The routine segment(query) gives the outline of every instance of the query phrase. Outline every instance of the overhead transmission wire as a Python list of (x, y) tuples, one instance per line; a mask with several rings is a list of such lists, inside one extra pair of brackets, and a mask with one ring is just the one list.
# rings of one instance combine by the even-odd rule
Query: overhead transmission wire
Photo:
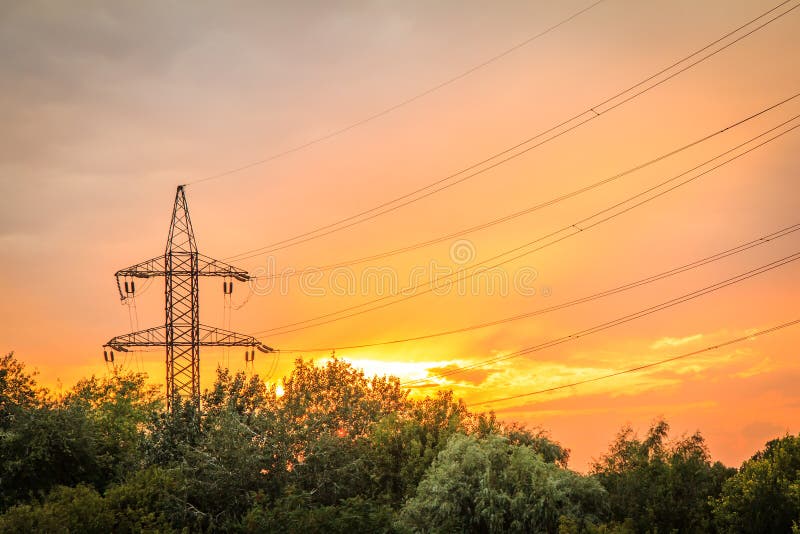
[[(136, 298), (142, 296), (150, 289), (153, 284), (154, 278), (150, 277), (145, 279), (144, 286), (138, 291), (127, 296), (124, 303), (128, 308), (131, 332), (135, 332), (139, 330), (138, 310)], [(139, 373), (144, 371), (144, 353), (153, 351), (140, 348), (138, 349), (130, 350), (131, 355)], [(127, 362), (127, 354), (123, 352), (123, 368)]]
[[(228, 281), (225, 277), (223, 288), (223, 318), (222, 320), (224, 329), (230, 331), (231, 329), (231, 296), (228, 292), (227, 287)], [(223, 346), (222, 349), (222, 359), (226, 369), (230, 369), (230, 356), (231, 348)]]
[[(245, 298), (238, 304), (233, 304), (231, 308), (235, 311), (242, 309), (249, 301), (254, 293), (253, 289), (251, 284), (247, 284), (248, 292)], [(250, 280), (258, 277), (250, 276)]]
[[(130, 300), (129, 310), (132, 310), (133, 318), (133, 325), (132, 332), (135, 332), (139, 330), (138, 308), (136, 301), (136, 295), (132, 293)], [(133, 357), (136, 368), (138, 372), (142, 371), (143, 360), (143, 356), (140, 351), (133, 350)]]
[[(716, 45), (771, 14), (794, 0), (785, 0), (781, 3), (694, 52), (593, 106), (539, 133), (456, 172), (410, 192), (358, 213), (280, 241), (225, 258), (226, 261), (237, 260), (252, 254), (267, 254), (316, 239), (357, 225), (416, 202), (486, 172), (535, 149), (623, 105), (726, 49), (799, 7), (799, 3), (764, 21), (728, 42), (653, 83), (658, 78), (694, 57), (702, 54)], [(544, 139), (529, 146), (525, 146), (543, 137)]]
[(184, 185), (193, 185), (217, 179), (244, 171), (267, 163), (310, 147), (367, 124), (392, 112), (406, 106), (454, 83), (487, 66), (507, 56), (533, 42), (543, 37), (604, 2), (606, 0), (596, 0), (596, 1), (541, 31), (454, 76), (409, 97), (399, 102), (347, 125), (287, 149), (275, 153), (262, 159), (237, 167), (233, 169), (188, 182)]
[(271, 360), (264, 376), (263, 375), (264, 380), (268, 380), (272, 378), (277, 368), (278, 364), (278, 352), (274, 351), (272, 355), (273, 356)]
[(715, 350), (774, 333), (781, 330), (800, 324), (800, 318), (743, 336), (697, 350), (630, 368), (591, 378), (529, 392), (486, 400), (468, 404), (472, 407), (518, 399), (557, 391), (633, 373), (670, 363), (675, 361)]
[(141, 290), (137, 291), (136, 295), (140, 297), (146, 293), (151, 287), (153, 284), (154, 279), (153, 277), (149, 277), (145, 279), (144, 286)]
[[(409, 204), (484, 172), (523, 154), (584, 124), (650, 90), (725, 49), (795, 9), (797, 5), (753, 29), (729, 43), (639, 92), (632, 95), (604, 110), (597, 111), (599, 108), (668, 71), (690, 58), (702, 52), (789, 2), (788, 0), (717, 40), (642, 81), (590, 108), (522, 142), (440, 180), (368, 210), (294, 237), (257, 249), (252, 250), (226, 259), (231, 259), (248, 254), (257, 252), (261, 254), (269, 253), (315, 239), (354, 225)], [(528, 143), (588, 114), (590, 115), (587, 119), (537, 144), (466, 177), (422, 196), (348, 225), (296, 242), (270, 248), (274, 245), (280, 245), (357, 218), (419, 193), (458, 176)]]
[[(128, 312), (130, 331), (135, 332), (139, 330), (138, 312), (136, 302), (136, 298), (135, 293), (126, 294), (126, 298), (121, 303), (126, 306)], [(140, 361), (141, 357), (134, 349), (130, 355), (136, 366), (138, 371), (141, 371)], [(129, 355), (127, 352), (123, 354), (123, 359), (121, 367), (125, 367), (128, 362)], [(126, 290), (127, 288), (127, 282), (126, 283)]]
[[(644, 169), (714, 138), (765, 114), (797, 98), (800, 93), (795, 94), (702, 137), (670, 151), (611, 176), (520, 210), (465, 229), (403, 247), (381, 253), (313, 268), (315, 272), (322, 272), (333, 269), (357, 265), (365, 262), (374, 261), (426, 247), (479, 231), (517, 218), (570, 199), (616, 181), (624, 177)], [(304, 271), (293, 271), (287, 274), (282, 273), (250, 277), (255, 280), (266, 280), (280, 278), (289, 278), (302, 275)], [(247, 259), (254, 256), (248, 256), (238, 260)]]
[[(437, 279), (431, 279), (402, 291), (413, 291), (427, 285), (428, 289), (403, 296), (394, 293), (312, 318), (256, 332), (252, 335), (268, 333), (280, 335), (327, 324), (373, 311), (429, 293), (437, 288), (433, 285), (460, 275), (462, 281), (468, 280), (480, 272), (476, 268), (484, 266), (498, 259), (518, 252), (548, 239), (554, 239), (536, 247), (493, 264), (483, 270), (493, 269), (529, 255), (609, 221), (698, 179), (740, 158), (798, 128), (799, 123), (703, 171), (661, 191), (653, 192), (720, 159), (800, 118), (799, 114), (790, 119), (761, 133), (754, 137), (692, 168), (579, 220), (522, 245), (496, 255), (473, 265), (470, 273), (455, 272)], [(394, 297), (400, 297), (392, 301), (382, 303), (367, 309), (336, 317), (342, 314), (381, 302)], [(616, 209), (620, 210), (590, 223), (590, 221)], [(652, 195), (636, 202), (632, 202), (651, 193)]]
[(622, 316), (573, 333), (510, 353), (485, 360), (468, 365), (456, 367), (440, 373), (402, 383), (403, 386), (408, 387), (426, 383), (433, 379), (444, 378), (479, 368), (484, 367), (550, 348), (630, 322), (696, 299), (708, 294), (712, 293), (791, 263), (800, 259), (800, 251), (727, 279), (633, 313)]
[[(149, 290), (153, 282), (153, 278), (149, 278), (145, 280), (144, 286), (139, 292), (128, 294), (122, 303), (127, 307), (128, 311), (130, 328), (131, 332), (135, 332), (139, 330), (138, 308), (136, 300), (137, 296), (141, 296)], [(122, 367), (124, 368), (128, 362), (129, 352), (138, 372), (143, 372), (144, 368), (144, 353), (149, 351), (139, 349), (135, 349), (123, 353), (123, 358)]]
[(398, 339), (351, 345), (338, 345), (334, 346), (302, 349), (298, 348), (278, 349), (282, 353), (304, 353), (327, 352), (334, 350), (351, 350), (411, 342), (423, 340), (472, 331), (542, 315), (600, 299), (630, 290), (687, 272), (769, 243), (792, 234), (800, 230), (800, 223), (796, 223), (739, 245), (703, 258), (630, 282), (596, 293), (532, 311), (463, 327), (433, 333)]
[[(506, 251), (473, 265), (470, 272), (463, 275), (460, 271), (435, 279), (431, 279), (404, 290), (403, 294), (427, 285), (428, 289), (400, 297), (393, 301), (383, 303), (364, 310), (357, 311), (338, 317), (334, 316), (381, 302), (394, 297), (398, 297), (397, 293), (391, 294), (309, 319), (258, 332), (280, 335), (328, 324), (380, 309), (433, 292), (437, 287), (433, 285), (460, 275), (460, 281), (465, 281), (484, 271), (478, 271), (479, 266), (489, 270), (502, 266), (570, 238), (584, 231), (604, 223), (692, 182), (709, 173), (798, 128), (800, 124), (796, 125), (753, 147), (679, 183), (596, 221), (589, 223), (589, 221), (662, 187), (734, 151), (800, 117), (797, 116), (695, 167), (576, 222), (513, 249)], [(484, 267), (488, 263), (551, 238), (555, 238), (539, 246), (498, 262), (488, 267)], [(571, 232), (556, 238), (555, 237), (566, 232)]]

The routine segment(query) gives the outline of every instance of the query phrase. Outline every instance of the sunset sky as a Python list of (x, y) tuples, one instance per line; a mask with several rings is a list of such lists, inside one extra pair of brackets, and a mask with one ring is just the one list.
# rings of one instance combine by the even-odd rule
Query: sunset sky
[[(2, 2), (0, 9), (0, 259), (0, 352), (13, 351), (56, 391), (87, 375), (107, 373), (101, 345), (115, 335), (164, 323), (163, 280), (140, 281), (135, 317), (119, 302), (113, 272), (163, 253), (176, 185), (184, 183), (199, 250), (220, 260), (297, 236), (379, 205), (449, 176), (595, 106), (773, 8), (780, 0), (605, 0), (559, 28), (406, 105), (301, 150), (215, 179), (190, 183), (248, 165), (358, 123), (478, 66), (588, 6), (589, 0), (478, 2), (377, 2)], [(327, 347), (370, 374), (393, 373), (405, 381), (452, 388), (470, 404), (566, 384), (690, 352), (800, 318), (800, 262), (794, 262), (664, 311), (550, 348), (436, 380), (432, 375), (515, 352), (658, 304), (800, 251), (799, 231), (718, 262), (616, 295), (526, 319), (448, 336), (358, 349), (340, 348), (438, 333), (554, 306), (672, 269), (800, 223), (800, 128), (653, 201), (501, 267), (510, 282), (526, 274), (526, 291), (491, 292), (485, 284), (459, 292), (456, 287), (399, 301), (363, 274), (365, 267), (393, 273), (401, 288), (424, 281), (433, 268), (461, 270), (560, 229), (675, 176), (799, 115), (800, 97), (678, 154), (584, 194), (489, 228), (341, 271), (335, 281), (328, 270), (304, 292), (299, 276), (254, 295), (240, 282), (232, 295), (231, 330), (257, 334), (268, 346), (305, 351), (256, 356), (255, 371), (276, 380), (291, 368), (294, 357), (328, 358)], [(431, 240), (534, 206), (639, 165), (720, 130), (800, 92), (800, 7), (670, 80), (538, 148), (454, 186), (363, 223), (274, 252), (230, 261), (257, 274), (338, 264)], [(667, 417), (676, 435), (701, 429), (715, 458), (736, 466), (774, 436), (800, 430), (800, 325), (776, 333), (643, 371), (549, 393), (474, 407), (495, 410), (501, 419), (543, 427), (572, 450), (571, 467), (584, 472), (626, 422), (643, 432), (655, 417)], [(277, 335), (266, 331), (387, 296), (391, 306), (316, 327)], [(225, 326), (221, 280), (201, 280), (201, 323)], [(244, 370), (244, 349), (200, 352), (203, 384), (208, 386), (219, 363)], [(156, 350), (116, 360), (163, 383), (164, 353)], [(358, 282), (351, 293), (336, 291), (349, 276)], [(792, 0), (774, 15), (799, 4)]]

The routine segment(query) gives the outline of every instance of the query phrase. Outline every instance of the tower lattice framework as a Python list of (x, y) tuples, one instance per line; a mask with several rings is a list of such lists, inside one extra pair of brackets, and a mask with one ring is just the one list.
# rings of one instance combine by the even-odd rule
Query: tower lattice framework
[(189, 399), (200, 410), (200, 371), (200, 346), (232, 347), (246, 347), (263, 352), (274, 352), (271, 348), (254, 337), (201, 324), (199, 316), (199, 280), (201, 276), (223, 277), (229, 280), (223, 287), (232, 287), (232, 280), (246, 282), (251, 279), (247, 272), (198, 252), (183, 186), (178, 185), (167, 242), (164, 254), (116, 272), (117, 287), (123, 301), (135, 294), (134, 279), (139, 279), (163, 276), (165, 280), (165, 325), (113, 337), (103, 347), (123, 352), (140, 347), (165, 347), (166, 357), (166, 398), (168, 410), (172, 410), (176, 399)]

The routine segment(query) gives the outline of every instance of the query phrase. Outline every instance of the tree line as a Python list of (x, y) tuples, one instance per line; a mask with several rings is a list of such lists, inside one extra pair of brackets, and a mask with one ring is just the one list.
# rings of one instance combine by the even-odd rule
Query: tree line
[(800, 533), (800, 435), (775, 438), (737, 469), (713, 461), (701, 433), (670, 439), (668, 423), (658, 419), (642, 437), (625, 426), (586, 475), (568, 469), (569, 451), (544, 431), (498, 421), (493, 414), (472, 414), (449, 390), (414, 399), (395, 377), (370, 377), (335, 357), (321, 366), (299, 359), (282, 383), (282, 394), (259, 378), (219, 368), (214, 385), (203, 393), (201, 414), (189, 403), (176, 402), (172, 413), (165, 413), (159, 388), (148, 384), (145, 375), (123, 370), (82, 380), (59, 396), (45, 389), (12, 353), (0, 358), (0, 532), (348, 532), (511, 532), (584, 533), (687, 532)]

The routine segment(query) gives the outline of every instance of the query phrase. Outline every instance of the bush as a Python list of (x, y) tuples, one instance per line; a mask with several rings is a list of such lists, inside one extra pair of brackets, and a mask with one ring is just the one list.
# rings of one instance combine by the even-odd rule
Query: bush
[(510, 444), (507, 438), (496, 436), (484, 438), (461, 435), (454, 435), (423, 478), (414, 497), (402, 508), (400, 525), (415, 532), (558, 532), (560, 519), (565, 517), (584, 522), (597, 522), (605, 513), (605, 492), (598, 482), (547, 462), (529, 446)]

